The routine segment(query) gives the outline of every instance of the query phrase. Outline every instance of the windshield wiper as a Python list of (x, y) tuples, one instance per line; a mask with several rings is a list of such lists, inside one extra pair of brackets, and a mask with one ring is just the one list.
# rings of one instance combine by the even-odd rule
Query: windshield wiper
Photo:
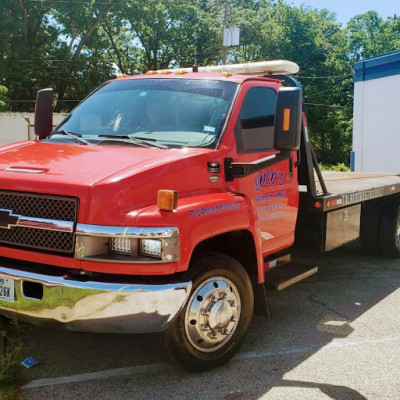
[(84, 145), (88, 145), (90, 143), (81, 137), (82, 135), (78, 133), (71, 132), (64, 130), (56, 130), (50, 133), (55, 134), (59, 134), (66, 135), (72, 138), (76, 141)]
[(127, 139), (131, 140), (136, 144), (138, 144), (148, 148), (154, 147), (162, 149), (168, 149), (169, 147), (165, 145), (158, 143), (156, 143), (156, 139), (150, 138), (141, 138), (129, 135), (130, 134), (113, 135), (101, 134), (97, 136), (103, 138), (108, 138)]

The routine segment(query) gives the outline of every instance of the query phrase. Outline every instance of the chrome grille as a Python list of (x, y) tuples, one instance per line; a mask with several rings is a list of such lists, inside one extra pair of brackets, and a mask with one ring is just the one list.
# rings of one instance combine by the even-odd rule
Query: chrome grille
[[(13, 214), (39, 218), (76, 222), (78, 209), (78, 199), (37, 194), (0, 191), (0, 208), (12, 210)], [(31, 228), (19, 227), (14, 227), (11, 229), (0, 229), (0, 244), (44, 250), (65, 253), (73, 253), (74, 247), (74, 234), (69, 232), (62, 232)]]
[(22, 215), (39, 218), (43, 218), (67, 221), (76, 221), (77, 211), (77, 199), (44, 195), (39, 195), (27, 193), (21, 193), (0, 191), (0, 208), (8, 209), (12, 210), (14, 214)]

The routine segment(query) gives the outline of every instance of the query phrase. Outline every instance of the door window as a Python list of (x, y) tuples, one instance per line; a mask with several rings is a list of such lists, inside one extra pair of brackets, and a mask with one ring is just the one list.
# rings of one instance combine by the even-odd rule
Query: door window
[(238, 154), (245, 153), (269, 151), (273, 150), (274, 138), (274, 121), (276, 94), (273, 89), (265, 87), (252, 87), (247, 92), (241, 108), (240, 115), (235, 127), (235, 134), (237, 146)]

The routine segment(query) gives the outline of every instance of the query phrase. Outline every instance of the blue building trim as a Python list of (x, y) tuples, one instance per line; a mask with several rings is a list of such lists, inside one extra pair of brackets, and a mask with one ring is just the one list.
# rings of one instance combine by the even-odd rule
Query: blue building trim
[(355, 171), (355, 152), (353, 149), (350, 153), (350, 171), (353, 172)]
[(354, 65), (354, 82), (364, 81), (376, 79), (400, 74), (400, 50), (389, 53), (361, 60)]

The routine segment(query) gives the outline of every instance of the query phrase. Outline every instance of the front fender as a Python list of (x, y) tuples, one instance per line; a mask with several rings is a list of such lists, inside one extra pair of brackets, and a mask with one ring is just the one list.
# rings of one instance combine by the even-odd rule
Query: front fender
[[(255, 243), (257, 254), (261, 254), (261, 243), (255, 231), (252, 216), (252, 210), (248, 208), (249, 204), (244, 197), (230, 193), (214, 193), (187, 197), (179, 199), (177, 208), (174, 212), (160, 211), (157, 206), (150, 207), (140, 212), (137, 216), (137, 226), (165, 226), (173, 224), (179, 228), (180, 237), (181, 255), (180, 259), (177, 263), (177, 272), (185, 271), (188, 267), (194, 248), (201, 242), (212, 237), (228, 232), (245, 229), (250, 231), (255, 239)], [(259, 257), (257, 257), (258, 263), (260, 263)]]

